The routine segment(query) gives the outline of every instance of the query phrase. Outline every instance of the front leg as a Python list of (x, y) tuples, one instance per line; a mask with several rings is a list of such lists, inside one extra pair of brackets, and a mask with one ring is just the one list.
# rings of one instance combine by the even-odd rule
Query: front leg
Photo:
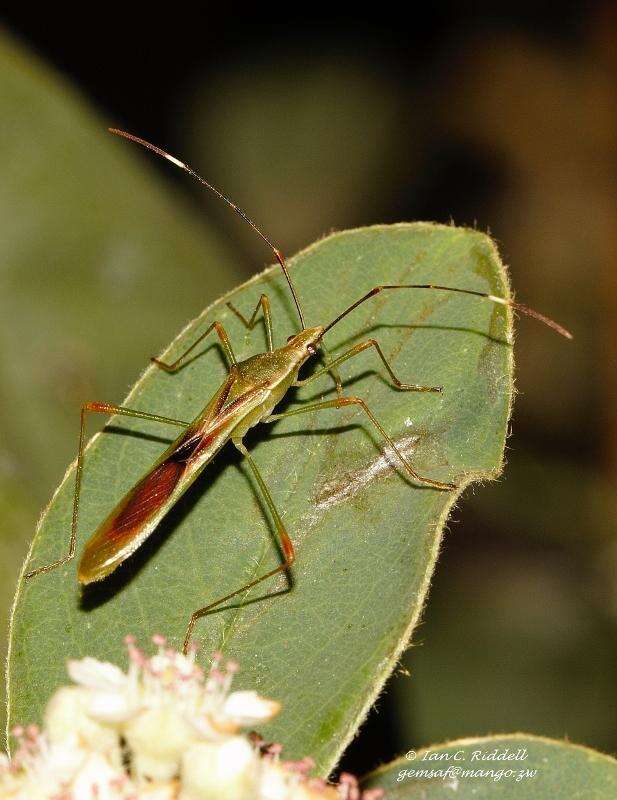
[(412, 384), (408, 384), (401, 382), (395, 374), (384, 354), (379, 344), (376, 340), (371, 338), (356, 345), (334, 359), (329, 365), (306, 378), (295, 382), (293, 386), (303, 386), (313, 381), (343, 362), (354, 357), (370, 347), (374, 347), (392, 380), (395, 385), (402, 391), (408, 391), (441, 393), (444, 388), (440, 386), (436, 387), (431, 387)]
[(170, 373), (174, 372), (179, 368), (186, 357), (212, 330), (215, 330), (220, 340), (227, 358), (230, 367), (235, 367), (237, 363), (235, 355), (224, 326), (220, 322), (216, 321), (209, 326), (207, 330), (180, 355), (171, 365), (152, 356), (151, 361), (161, 368)]
[(250, 319), (248, 319), (230, 302), (225, 303), (228, 307), (240, 320), (249, 330), (253, 330), (259, 310), (262, 309), (266, 331), (268, 351), (273, 353), (273, 345), (272, 324), (270, 302), (267, 294), (262, 294)]

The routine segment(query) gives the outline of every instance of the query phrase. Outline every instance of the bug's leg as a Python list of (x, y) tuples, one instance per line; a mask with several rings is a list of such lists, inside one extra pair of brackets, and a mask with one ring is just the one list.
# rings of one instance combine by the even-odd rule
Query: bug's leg
[(333, 360), (329, 365), (306, 378), (295, 382), (294, 386), (303, 386), (315, 380), (336, 366), (353, 357), (359, 354), (370, 347), (374, 347), (392, 380), (395, 385), (400, 389), (404, 391), (429, 392), (440, 393), (443, 387), (430, 387), (403, 383), (398, 379), (385, 356), (379, 344), (376, 340), (371, 338), (356, 345)]
[(79, 445), (75, 478), (72, 517), (68, 551), (66, 555), (47, 565), (35, 569), (25, 574), (25, 579), (29, 579), (38, 575), (52, 570), (71, 560), (75, 555), (82, 473), (83, 469), (83, 459), (85, 444), (85, 429), (86, 413), (91, 412), (96, 413), (115, 414), (173, 425), (186, 428), (190, 423), (170, 418), (100, 402), (90, 402), (84, 404), (81, 409)]
[(360, 406), (365, 413), (395, 454), (407, 472), (414, 481), (442, 490), (452, 490), (457, 488), (455, 484), (438, 481), (419, 475), (413, 468), (366, 404), (361, 398), (344, 396), (332, 400), (314, 403), (289, 411), (271, 415), (262, 421), (267, 422), (273, 422), (282, 418), (304, 413), (330, 408), (340, 408), (350, 405)]
[(237, 361), (226, 331), (223, 325), (217, 321), (214, 321), (202, 335), (201, 335), (172, 363), (168, 364), (155, 357), (151, 357), (151, 361), (161, 368), (170, 373), (175, 371), (179, 368), (186, 357), (209, 333), (215, 330), (220, 340), (230, 366), (236, 366)]
[(190, 618), (186, 632), (183, 647), (184, 654), (188, 651), (194, 627), (198, 619), (219, 605), (245, 592), (261, 582), (289, 569), (294, 562), (295, 556), (293, 544), (277, 510), (269, 490), (266, 485), (255, 462), (241, 440), (233, 439), (234, 444), (248, 462), (259, 487), (273, 518), (281, 547), (281, 551), (284, 559), (282, 564), (227, 595), (193, 612)]
[(230, 302), (225, 303), (228, 307), (240, 320), (249, 330), (253, 330), (259, 310), (262, 309), (265, 324), (268, 347), (268, 352), (273, 352), (273, 347), (272, 324), (270, 302), (267, 294), (262, 294), (250, 319), (248, 319)]

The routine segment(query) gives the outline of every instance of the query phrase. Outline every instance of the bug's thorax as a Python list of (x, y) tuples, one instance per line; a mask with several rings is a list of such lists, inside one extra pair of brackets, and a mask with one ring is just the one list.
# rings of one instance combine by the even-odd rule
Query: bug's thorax
[(234, 389), (234, 394), (244, 391), (264, 382), (273, 390), (279, 385), (284, 386), (284, 392), (297, 378), (299, 369), (316, 352), (322, 328), (315, 327), (307, 329), (296, 335), (289, 338), (285, 345), (270, 352), (261, 353), (239, 362), (236, 367), (237, 371), (237, 379)]
[(294, 336), (290, 337), (285, 345), (270, 352), (261, 353), (239, 362), (235, 368), (237, 376), (229, 396), (229, 402), (260, 384), (267, 389), (267, 400), (246, 419), (246, 427), (250, 427), (269, 414), (277, 403), (282, 399), (293, 383), (297, 380), (299, 369), (316, 352), (323, 328), (313, 327), (302, 331)]

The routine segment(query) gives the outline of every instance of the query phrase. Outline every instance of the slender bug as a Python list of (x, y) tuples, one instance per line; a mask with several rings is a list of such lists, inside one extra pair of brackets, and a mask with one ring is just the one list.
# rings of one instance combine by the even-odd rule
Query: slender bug
[[(247, 222), (271, 249), (285, 276), (299, 320), (300, 332), (289, 337), (284, 347), (274, 348), (270, 304), (267, 294), (262, 294), (249, 319), (230, 303), (229, 307), (248, 329), (252, 329), (261, 311), (265, 322), (268, 350), (242, 361), (237, 360), (224, 326), (216, 320), (171, 365), (153, 357), (154, 364), (167, 372), (174, 373), (199, 343), (213, 331), (218, 336), (228, 363), (228, 375), (200, 414), (191, 423), (102, 402), (89, 402), (82, 406), (69, 547), (66, 555), (50, 564), (32, 570), (25, 577), (30, 578), (53, 569), (71, 560), (75, 555), (85, 442), (85, 422), (88, 413), (116, 414), (173, 425), (183, 429), (179, 436), (158, 459), (147, 474), (126, 494), (87, 542), (78, 569), (78, 579), (83, 586), (104, 579), (139, 548), (185, 491), (230, 439), (247, 461), (273, 520), (281, 548), (282, 564), (191, 614), (184, 639), (184, 651), (188, 648), (196, 621), (212, 609), (291, 567), (295, 557), (294, 547), (257, 465), (243, 443), (247, 430), (261, 422), (271, 423), (282, 418), (323, 409), (356, 406), (388, 445), (412, 481), (443, 491), (456, 489), (455, 485), (419, 475), (362, 399), (345, 395), (337, 371), (339, 365), (370, 348), (374, 349), (394, 385), (401, 391), (441, 392), (441, 388), (403, 383), (395, 374), (378, 342), (371, 337), (332, 359), (323, 345), (324, 335), (359, 306), (381, 292), (408, 289), (462, 293), (507, 306), (541, 321), (563, 336), (572, 338), (569, 332), (549, 318), (519, 303), (475, 290), (430, 284), (392, 284), (376, 286), (353, 303), (327, 324), (311, 327), (306, 326), (300, 302), (283, 255), (249, 217), (229, 199), (183, 162), (143, 139), (112, 128), (112, 133), (141, 145), (182, 169), (214, 193)], [(330, 372), (336, 384), (337, 398), (309, 404), (281, 413), (271, 413), (290, 388), (307, 384)], [(325, 365), (307, 378), (299, 379), (299, 369), (322, 349)]]

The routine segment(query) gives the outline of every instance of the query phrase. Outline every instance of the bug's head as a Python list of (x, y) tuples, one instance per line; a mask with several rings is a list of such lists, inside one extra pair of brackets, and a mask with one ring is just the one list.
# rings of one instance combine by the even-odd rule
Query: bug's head
[(287, 341), (287, 346), (296, 351), (305, 359), (316, 353), (324, 330), (322, 326), (318, 326), (304, 329), (297, 334), (290, 336)]

